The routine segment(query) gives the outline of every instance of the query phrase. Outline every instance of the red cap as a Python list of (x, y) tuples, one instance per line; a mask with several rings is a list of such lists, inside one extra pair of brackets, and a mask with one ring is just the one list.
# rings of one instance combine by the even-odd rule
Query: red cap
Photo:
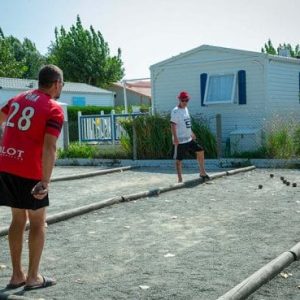
[(188, 93), (189, 92), (183, 91), (179, 93), (181, 94), (178, 95), (178, 99), (181, 99), (179, 100), (184, 99), (190, 99), (190, 97)]

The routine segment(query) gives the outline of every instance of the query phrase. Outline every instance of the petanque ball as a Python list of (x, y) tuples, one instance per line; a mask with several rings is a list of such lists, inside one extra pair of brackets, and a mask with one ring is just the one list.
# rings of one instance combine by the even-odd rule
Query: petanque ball
[(279, 178), (282, 180), (284, 180), (284, 177), (282, 176)]
[(263, 185), (259, 184), (261, 185), (258, 185), (258, 188), (261, 189), (263, 188)]
[(274, 174), (270, 174), (270, 177), (273, 178), (274, 176)]
[(292, 185), (293, 187), (297, 187), (297, 183), (293, 183)]

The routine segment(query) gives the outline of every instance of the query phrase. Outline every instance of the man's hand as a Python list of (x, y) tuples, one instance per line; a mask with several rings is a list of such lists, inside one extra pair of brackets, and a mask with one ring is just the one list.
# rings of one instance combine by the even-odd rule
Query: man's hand
[(179, 143), (179, 141), (177, 137), (176, 138), (174, 137), (173, 143), (174, 145), (178, 145)]
[(31, 193), (34, 197), (35, 198), (41, 200), (48, 194), (48, 190), (49, 186), (47, 182), (39, 181), (34, 187), (31, 192)]
[(192, 136), (192, 140), (196, 140), (196, 136), (192, 131), (191, 138)]

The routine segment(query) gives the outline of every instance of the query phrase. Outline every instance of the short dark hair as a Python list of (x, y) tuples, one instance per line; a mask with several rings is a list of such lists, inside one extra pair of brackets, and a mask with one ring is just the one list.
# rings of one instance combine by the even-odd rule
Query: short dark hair
[(60, 80), (62, 81), (63, 79), (63, 73), (61, 69), (54, 65), (50, 64), (44, 66), (40, 69), (38, 77), (38, 81), (39, 87), (44, 88), (50, 88), (53, 83)]

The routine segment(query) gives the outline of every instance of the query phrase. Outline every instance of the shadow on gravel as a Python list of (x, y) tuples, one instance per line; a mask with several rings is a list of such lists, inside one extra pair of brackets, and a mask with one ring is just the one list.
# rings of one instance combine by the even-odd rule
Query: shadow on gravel
[(0, 289), (0, 300), (5, 300), (3, 299), (12, 300), (30, 299), (32, 298), (28, 298), (24, 296), (25, 292), (24, 293), (23, 288), (19, 288), (22, 289), (16, 292), (5, 288), (4, 289)]

